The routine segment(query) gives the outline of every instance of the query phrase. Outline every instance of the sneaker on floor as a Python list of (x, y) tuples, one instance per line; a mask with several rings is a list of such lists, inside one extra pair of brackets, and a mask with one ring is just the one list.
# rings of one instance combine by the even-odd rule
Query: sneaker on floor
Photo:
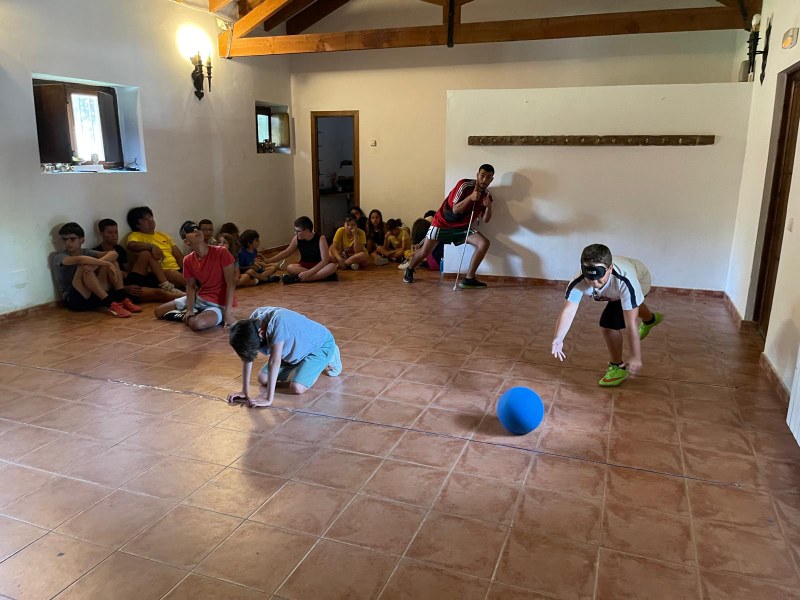
[(641, 340), (645, 339), (649, 334), (651, 329), (656, 326), (662, 322), (664, 317), (662, 313), (657, 313), (653, 313), (655, 319), (651, 324), (646, 324), (643, 322), (639, 324), (638, 331), (640, 339)]
[(353, 264), (349, 265), (349, 268), (354, 271), (359, 270), (360, 266), (360, 264), (356, 263), (351, 263)]
[(620, 366), (609, 363), (608, 368), (603, 378), (599, 381), (599, 385), (603, 387), (611, 387), (620, 385), (628, 375), (628, 370)]
[(123, 318), (130, 317), (131, 313), (119, 302), (112, 302), (106, 309), (108, 313), (115, 317)]
[(385, 265), (389, 263), (389, 260), (384, 257), (378, 255), (373, 259), (373, 263), (377, 266), (381, 266)]
[(475, 278), (466, 278), (459, 283), (459, 287), (463, 289), (483, 289), (488, 287), (486, 283), (480, 281)]
[(142, 312), (142, 308), (134, 303), (130, 298), (126, 297), (120, 304), (128, 311), (132, 313), (137, 313)]
[(163, 283), (159, 284), (160, 289), (161, 289), (166, 292), (171, 293), (175, 293), (180, 291), (171, 282), (167, 281), (163, 282)]
[(270, 275), (265, 281), (265, 283), (276, 283), (281, 281), (281, 277), (276, 275)]
[(325, 281), (338, 281), (338, 273), (334, 272), (329, 276), (325, 278)]
[(327, 366), (327, 375), (333, 377), (337, 377), (342, 371), (342, 364), (340, 352), (338, 345), (335, 345), (335, 350), (330, 362)]
[(414, 269), (413, 269), (409, 267), (405, 269), (405, 271), (403, 279), (404, 283), (413, 283), (414, 279)]
[(397, 270), (404, 270), (409, 267), (410, 263), (410, 261), (406, 260), (400, 264), (397, 268), (399, 269)]
[(282, 282), (285, 284), (292, 284), (297, 283), (301, 280), (295, 275), (290, 273), (287, 273), (282, 276)]
[(164, 314), (162, 318), (169, 321), (182, 322), (185, 315), (187, 311), (183, 311), (175, 309)]

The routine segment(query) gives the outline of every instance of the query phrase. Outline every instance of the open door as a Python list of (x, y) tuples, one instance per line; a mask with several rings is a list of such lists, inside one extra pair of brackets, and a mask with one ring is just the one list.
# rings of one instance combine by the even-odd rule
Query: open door
[(760, 334), (766, 338), (771, 312), (786, 219), (787, 208), (798, 139), (798, 129), (800, 125), (800, 64), (795, 69), (787, 74), (785, 91), (777, 149), (775, 166), (769, 200), (758, 280), (756, 291), (753, 319)]
[(315, 229), (326, 236), (330, 242), (335, 231), (341, 226), (346, 215), (353, 206), (360, 206), (359, 189), (359, 146), (358, 111), (311, 111), (312, 151), (312, 187), (314, 195), (314, 219)]

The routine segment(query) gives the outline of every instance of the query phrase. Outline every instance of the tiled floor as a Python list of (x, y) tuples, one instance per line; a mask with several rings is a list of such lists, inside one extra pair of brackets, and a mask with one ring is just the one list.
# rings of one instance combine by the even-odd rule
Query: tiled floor
[[(195, 334), (180, 324), (155, 321), (150, 312), (127, 319), (57, 311), (2, 325), (0, 340), (0, 595), (16, 598), (147, 599), (340, 599), (529, 600), (545, 598), (748, 599), (800, 598), (800, 451), (784, 422), (786, 409), (758, 368), (759, 340), (735, 328), (720, 299), (652, 295), (651, 306), (666, 313), (666, 320), (644, 343), (644, 372), (613, 392), (595, 385), (605, 367), (604, 343), (595, 323), (600, 307), (586, 301), (568, 339), (568, 360), (561, 364), (548, 355), (555, 318), (562, 302), (560, 290), (496, 284), (487, 291), (452, 291), (452, 284), (421, 271), (414, 285), (402, 285), (399, 271), (386, 267), (342, 275), (340, 283), (249, 288), (239, 293), (239, 316), (264, 303), (289, 307), (327, 324), (340, 343), (346, 371), (340, 378), (323, 377), (302, 397), (279, 396), (273, 409), (253, 410), (229, 406), (220, 399), (239, 387), (240, 364), (221, 329)], [(549, 409), (542, 427), (525, 437), (505, 436), (493, 413), (498, 394), (516, 384), (532, 387)]]

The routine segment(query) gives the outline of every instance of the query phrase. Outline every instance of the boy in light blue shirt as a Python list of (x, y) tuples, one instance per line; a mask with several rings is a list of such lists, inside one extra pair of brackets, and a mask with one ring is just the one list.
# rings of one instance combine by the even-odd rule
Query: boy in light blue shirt
[[(290, 393), (301, 394), (311, 388), (324, 369), (329, 376), (338, 376), (342, 370), (340, 351), (330, 331), (322, 325), (296, 312), (284, 308), (267, 306), (256, 309), (248, 319), (238, 321), (230, 329), (229, 342), (242, 361), (242, 391), (228, 395), (228, 403), (245, 403), (250, 407), (266, 407), (272, 404), (277, 383), (288, 384)], [(253, 362), (259, 352), (269, 356), (269, 360), (262, 368), (258, 378), (258, 383), (268, 390), (255, 399), (249, 397), (249, 383)]]

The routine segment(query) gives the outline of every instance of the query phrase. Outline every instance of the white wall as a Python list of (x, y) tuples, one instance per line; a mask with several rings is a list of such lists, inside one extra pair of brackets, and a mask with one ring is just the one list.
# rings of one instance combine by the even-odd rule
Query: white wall
[[(378, 207), (386, 217), (399, 217), (410, 224), (427, 210), (438, 208), (444, 196), (444, 157), (447, 90), (466, 89), (544, 88), (641, 84), (731, 82), (739, 32), (725, 31), (471, 45), (452, 48), (441, 47), (349, 52), (291, 57), (293, 111), (296, 125), (297, 154), (295, 164), (296, 214), (310, 214), (312, 202), (312, 183), (310, 111), (359, 110), (360, 147), (361, 205), (366, 211)], [(377, 141), (375, 148), (368, 145), (371, 138)]]
[[(461, 178), (474, 176), (480, 163), (489, 162), (497, 169), (492, 187), (495, 200), (492, 221), (480, 228), (493, 242), (479, 272), (485, 274), (567, 280), (576, 272), (581, 249), (590, 243), (606, 243), (613, 253), (638, 258), (650, 267), (657, 285), (684, 288), (723, 290), (726, 279), (744, 148), (750, 89), (746, 84), (722, 84), (628, 86), (521, 90), (452, 91), (448, 95), (445, 186), (448, 190)], [(540, 135), (689, 134), (716, 134), (716, 143), (710, 146), (674, 147), (468, 146), (469, 135)], [(448, 270), (456, 270), (448, 261)]]
[[(179, 224), (186, 219), (211, 218), (217, 226), (228, 220), (259, 230), (265, 247), (286, 242), (286, 225), (294, 218), (292, 156), (277, 154), (255, 154), (254, 107), (255, 100), (290, 105), (288, 59), (214, 60), (213, 91), (199, 103), (193, 95), (190, 62), (178, 53), (175, 32), (184, 22), (198, 25), (214, 40), (217, 31), (213, 17), (164, 0), (128, 0), (119, 3), (96, 0), (27, 0), (23, 2), (2, 2), (0, 25), (0, 106), (3, 110), (0, 144), (0, 197), (4, 225), (0, 243), (0, 314), (48, 302), (55, 298), (46, 258), (54, 250), (50, 230), (65, 221), (76, 220), (89, 232), (102, 216), (116, 219), (125, 233), (125, 215), (130, 207), (146, 204), (154, 210), (158, 228), (176, 237)], [(34, 72), (138, 87), (148, 171), (144, 173), (42, 175), (40, 171), (31, 79)], [(95, 233), (88, 233), (87, 245), (95, 242)]]
[[(747, 318), (751, 318), (757, 275), (756, 265), (761, 253), (762, 218), (768, 202), (765, 193), (769, 185), (765, 180), (773, 126), (776, 119), (775, 104), (777, 74), (800, 61), (800, 44), (789, 50), (782, 50), (780, 45), (783, 32), (792, 27), (800, 26), (800, 4), (795, 0), (765, 0), (762, 12), (764, 27), (771, 16), (773, 25), (772, 37), (765, 81), (762, 85), (757, 82), (753, 84), (747, 147), (742, 175), (736, 224), (731, 254), (730, 269), (726, 290), (740, 314)], [(794, 232), (785, 231), (766, 345), (765, 353), (786, 386), (790, 388), (800, 340), (800, 280), (797, 275), (796, 257), (800, 256), (800, 176), (800, 152), (797, 152), (794, 168), (795, 173), (788, 204), (787, 219), (795, 218)], [(757, 64), (757, 73), (761, 71), (761, 60)]]

